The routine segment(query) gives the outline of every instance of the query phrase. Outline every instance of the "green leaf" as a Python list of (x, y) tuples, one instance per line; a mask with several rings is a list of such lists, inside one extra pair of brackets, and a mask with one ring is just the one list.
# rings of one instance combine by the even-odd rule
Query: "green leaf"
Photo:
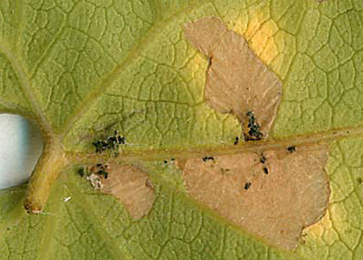
[[(330, 0), (322, 2), (310, 0), (288, 1), (218, 0), (214, 1), (160, 0), (138, 1), (2, 0), (0, 4), (0, 112), (20, 113), (36, 121), (48, 138), (48, 145), (33, 175), (30, 185), (0, 191), (0, 259), (360, 259), (363, 255), (362, 231), (363, 221), (363, 135), (363, 93), (363, 6), (361, 0)], [(304, 231), (299, 247), (291, 252), (268, 244), (264, 240), (242, 230), (191, 198), (185, 190), (180, 171), (172, 164), (162, 162), (171, 158), (202, 157), (207, 154), (252, 151), (271, 145), (307, 144), (325, 141), (330, 144), (327, 171), (330, 180), (331, 196), (326, 217)], [(252, 145), (232, 145), (235, 139), (241, 132), (239, 122), (231, 115), (217, 113), (204, 103), (205, 74), (209, 62), (185, 40), (182, 30), (183, 25), (193, 20), (208, 16), (220, 17), (231, 30), (245, 36), (250, 47), (283, 82), (282, 100), (268, 141)], [(79, 165), (97, 163), (107, 157), (95, 153), (91, 142), (109, 136), (115, 129), (125, 136), (128, 144), (121, 149), (118, 159), (137, 165), (147, 172), (155, 188), (156, 200), (148, 215), (138, 220), (132, 219), (118, 199), (94, 190), (90, 184), (76, 174)], [(41, 204), (48, 199), (48, 187), (50, 191), (48, 202), (41, 215), (28, 214), (23, 207), (26, 198)]]

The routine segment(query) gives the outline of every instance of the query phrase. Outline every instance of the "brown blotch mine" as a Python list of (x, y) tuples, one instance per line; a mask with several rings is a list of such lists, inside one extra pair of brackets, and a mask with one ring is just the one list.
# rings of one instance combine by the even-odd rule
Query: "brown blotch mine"
[(120, 165), (116, 163), (111, 163), (110, 166), (108, 178), (103, 180), (101, 191), (112, 194), (119, 200), (123, 203), (130, 215), (135, 219), (139, 219), (147, 214), (150, 210), (155, 200), (155, 195), (154, 190), (150, 181), (146, 173), (133, 166), (129, 165)]
[[(330, 190), (327, 175), (324, 169), (328, 156), (327, 147), (323, 145), (311, 145), (309, 146), (300, 146), (295, 153), (286, 153), (286, 149), (267, 150), (263, 154), (266, 159), (264, 165), (268, 168), (269, 174), (265, 174), (261, 169), (260, 154), (250, 152), (233, 155), (216, 156), (214, 163), (207, 164), (198, 158), (188, 159), (184, 166), (183, 173), (186, 188), (192, 197), (206, 205), (241, 228), (265, 240), (271, 244), (287, 249), (293, 249), (297, 247), (302, 230), (306, 227), (315, 223), (323, 217), (329, 202)], [(228, 173), (220, 170), (228, 168)]]
[[(281, 82), (277, 76), (259, 59), (249, 47), (244, 37), (232, 31), (228, 30), (224, 24), (219, 18), (213, 17), (206, 17), (187, 24), (184, 27), (185, 38), (196, 48), (209, 58), (210, 64), (207, 73), (205, 92), (205, 101), (212, 108), (221, 113), (233, 113), (239, 120), (242, 124), (243, 132), (245, 140), (258, 140), (262, 138), (267, 138), (274, 119), (281, 96), (282, 86)], [(254, 122), (252, 130), (251, 127), (251, 117), (252, 113)]]

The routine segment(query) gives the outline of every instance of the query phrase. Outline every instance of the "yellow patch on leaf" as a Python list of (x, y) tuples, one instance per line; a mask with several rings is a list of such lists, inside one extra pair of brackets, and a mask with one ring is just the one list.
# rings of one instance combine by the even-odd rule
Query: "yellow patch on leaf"
[(262, 24), (256, 16), (251, 18), (249, 25), (244, 35), (248, 42), (250, 47), (262, 61), (266, 64), (270, 64), (273, 59), (277, 57), (279, 53), (275, 42), (274, 41), (274, 36), (277, 32), (278, 28), (276, 24), (273, 20), (268, 20)]

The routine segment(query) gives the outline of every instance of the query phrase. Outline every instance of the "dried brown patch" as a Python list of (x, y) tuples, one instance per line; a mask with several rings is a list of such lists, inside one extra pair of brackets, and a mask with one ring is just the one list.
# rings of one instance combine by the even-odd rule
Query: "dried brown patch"
[[(228, 30), (220, 19), (213, 17), (208, 17), (186, 24), (184, 27), (185, 36), (192, 45), (209, 58), (210, 64), (207, 74), (205, 93), (205, 101), (212, 108), (221, 113), (234, 113), (238, 119), (242, 122), (244, 136), (246, 140), (257, 140), (263, 137), (267, 137), (276, 114), (277, 107), (280, 101), (282, 85), (279, 79), (254, 53), (249, 47), (244, 37)], [(253, 113), (255, 120), (255, 125), (252, 130), (249, 125), (251, 118), (249, 112)]]
[(214, 157), (214, 161), (204, 161), (200, 158), (188, 160), (183, 168), (185, 184), (191, 196), (205, 204), (223, 216), (249, 232), (263, 238), (270, 243), (286, 249), (292, 249), (296, 247), (303, 228), (315, 223), (322, 218), (328, 205), (330, 191), (327, 176), (324, 169), (328, 156), (326, 147), (319, 145), (300, 147), (293, 153), (283, 149), (266, 151), (262, 154), (250, 153)]
[(130, 165), (119, 165), (113, 162), (110, 166), (108, 178), (103, 180), (103, 187), (100, 189), (103, 191), (112, 194), (120, 200), (125, 206), (130, 215), (135, 219), (139, 219), (147, 214), (150, 210), (155, 200), (155, 195), (154, 190), (150, 181), (146, 173)]

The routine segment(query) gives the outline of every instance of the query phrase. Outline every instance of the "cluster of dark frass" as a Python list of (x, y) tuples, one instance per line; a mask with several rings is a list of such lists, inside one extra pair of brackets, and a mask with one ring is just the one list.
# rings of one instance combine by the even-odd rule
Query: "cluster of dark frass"
[[(267, 158), (262, 154), (261, 153), (260, 162), (260, 163), (264, 165), (267, 160)], [(250, 182), (246, 182), (244, 188), (246, 190), (248, 190), (252, 185), (252, 183)], [(262, 168), (264, 173), (267, 174), (269, 173), (269, 171), (267, 167), (265, 166)]]
[(289, 146), (288, 148), (287, 146), (287, 151), (291, 153), (295, 152), (296, 150), (296, 146)]
[(115, 131), (113, 136), (108, 137), (106, 140), (98, 140), (92, 143), (96, 150), (96, 153), (101, 153), (107, 150), (116, 151), (118, 151), (120, 145), (124, 145), (126, 142), (126, 141), (125, 137), (120, 136), (118, 132), (119, 131)]
[(87, 177), (91, 175), (92, 174), (96, 174), (102, 176), (107, 180), (109, 172), (108, 174), (109, 165), (107, 164), (103, 164), (100, 163), (96, 164), (96, 167), (92, 166), (93, 167), (87, 168), (83, 167), (78, 170), (78, 174), (82, 177), (87, 176)]
[(210, 156), (206, 156), (201, 159), (205, 162), (209, 160), (214, 160), (214, 157)]
[(98, 163), (100, 164), (96, 164), (97, 169), (96, 174), (99, 175), (103, 175), (106, 180), (108, 177), (108, 171), (106, 171), (110, 168), (109, 167), (106, 163), (106, 165), (102, 164)]
[(260, 131), (260, 125), (258, 124), (253, 112), (252, 111), (248, 111), (246, 115), (248, 116), (248, 129), (249, 127), (248, 136), (244, 138), (247, 140), (259, 140), (261, 139), (263, 135)]

